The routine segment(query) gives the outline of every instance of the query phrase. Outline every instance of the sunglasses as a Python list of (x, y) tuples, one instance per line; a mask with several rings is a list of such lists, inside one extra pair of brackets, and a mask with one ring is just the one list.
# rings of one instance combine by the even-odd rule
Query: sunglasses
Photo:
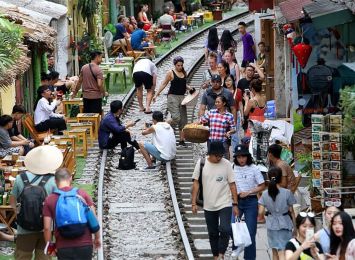
[(304, 218), (304, 217), (308, 217), (307, 216), (311, 218), (314, 218), (315, 216), (316, 215), (312, 212), (300, 212), (299, 215)]
[(330, 207), (332, 206), (337, 207), (337, 208), (341, 206), (341, 201), (325, 201), (325, 206)]

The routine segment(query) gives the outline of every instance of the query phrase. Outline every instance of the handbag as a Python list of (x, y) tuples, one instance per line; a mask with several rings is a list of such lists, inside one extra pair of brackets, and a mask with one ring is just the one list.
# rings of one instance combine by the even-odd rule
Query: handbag
[(232, 222), (232, 228), (234, 244), (235, 246), (242, 247), (244, 248), (249, 246), (252, 244), (251, 239), (249, 232), (249, 231), (245, 222), (241, 222), (238, 216), (233, 224)]

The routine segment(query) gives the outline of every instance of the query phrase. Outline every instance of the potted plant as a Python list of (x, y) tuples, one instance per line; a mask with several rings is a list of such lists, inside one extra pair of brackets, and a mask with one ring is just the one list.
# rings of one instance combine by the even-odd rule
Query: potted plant
[(343, 160), (343, 164), (345, 173), (350, 173), (350, 169), (353, 169), (355, 166), (355, 127), (354, 128), (355, 122), (355, 85), (351, 86), (348, 86), (341, 90), (340, 97), (340, 103), (342, 111), (344, 117), (343, 122), (343, 128), (342, 132), (343, 136), (343, 153), (345, 157), (345, 160)]

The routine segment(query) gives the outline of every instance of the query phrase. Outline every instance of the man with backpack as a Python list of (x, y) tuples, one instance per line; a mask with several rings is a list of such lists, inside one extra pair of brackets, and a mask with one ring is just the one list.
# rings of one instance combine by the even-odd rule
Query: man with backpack
[[(44, 237), (46, 244), (46, 252), (48, 255), (57, 256), (58, 260), (64, 260), (74, 259), (87, 260), (92, 259), (93, 247), (93, 242), (96, 249), (100, 247), (101, 243), (99, 235), (99, 228), (98, 223), (93, 231), (89, 220), (88, 211), (91, 211), (93, 217), (97, 224), (95, 213), (94, 204), (92, 199), (83, 189), (72, 188), (72, 174), (65, 168), (59, 168), (55, 174), (55, 180), (58, 188), (50, 195), (46, 198), (43, 210), (44, 220)], [(54, 233), (55, 239), (55, 245), (52, 241), (52, 232), (51, 228), (54, 221), (55, 227)], [(95, 233), (94, 243), (92, 237), (92, 233)], [(57, 250), (55, 254), (55, 249)]]
[[(222, 142), (218, 141), (214, 141), (209, 144), (207, 158), (201, 158), (196, 164), (192, 178), (193, 178), (192, 195), (191, 194), (192, 206), (192, 210), (193, 214), (197, 214), (197, 204), (202, 197), (203, 208), (207, 226), (211, 250), (215, 259), (224, 259), (224, 255), (228, 245), (231, 232), (231, 222), (232, 210), (237, 217), (238, 213), (238, 205), (237, 192), (235, 183), (235, 179), (232, 167), (229, 161), (223, 157), (225, 149)], [(203, 193), (203, 197), (198, 195), (199, 190)], [(204, 162), (200, 163), (202, 159)]]
[(24, 173), (17, 175), (12, 191), (10, 199), (10, 205), (17, 211), (17, 235), (15, 253), (15, 259), (20, 260), (26, 260), (30, 259), (34, 256), (36, 260), (46, 260), (51, 258), (44, 254), (45, 244), (43, 233), (43, 220), (42, 213), (44, 200), (56, 187), (53, 173), (59, 168), (63, 161), (63, 156), (61, 151), (57, 147), (45, 145), (32, 149), (26, 156), (24, 161), (27, 171)]

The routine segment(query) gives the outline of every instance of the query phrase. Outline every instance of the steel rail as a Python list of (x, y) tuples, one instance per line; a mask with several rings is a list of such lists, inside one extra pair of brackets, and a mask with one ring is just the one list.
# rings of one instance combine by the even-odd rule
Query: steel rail
[[(97, 205), (98, 208), (97, 213), (98, 220), (101, 227), (99, 231), (100, 240), (102, 244), (100, 248), (97, 249), (97, 260), (104, 260), (103, 229), (103, 193), (104, 177), (107, 158), (107, 149), (103, 149), (99, 172), (98, 182)], [(171, 165), (169, 161), (166, 165), (169, 187), (172, 200), (174, 208), (175, 215), (178, 223), (180, 234), (184, 245), (184, 249), (187, 256), (189, 260), (194, 260), (193, 254), (186, 231), (184, 225), (181, 215), (176, 195), (172, 174)], [(164, 61), (165, 58), (169, 57), (172, 53), (181, 48), (187, 43), (192, 40), (196, 38), (211, 28), (211, 27), (216, 26), (229, 22), (231, 20), (240, 18), (250, 13), (246, 10), (245, 12), (237, 14), (228, 18), (211, 25), (191, 35), (191, 37), (187, 38), (179, 45), (175, 47), (170, 50), (159, 59), (155, 64), (157, 66)], [(135, 92), (135, 88), (131, 88), (131, 89), (125, 96), (122, 101), (124, 110), (125, 112), (127, 110), (130, 103), (131, 102)], [(195, 68), (205, 56), (201, 56), (192, 66), (188, 72), (188, 79), (196, 68)]]

